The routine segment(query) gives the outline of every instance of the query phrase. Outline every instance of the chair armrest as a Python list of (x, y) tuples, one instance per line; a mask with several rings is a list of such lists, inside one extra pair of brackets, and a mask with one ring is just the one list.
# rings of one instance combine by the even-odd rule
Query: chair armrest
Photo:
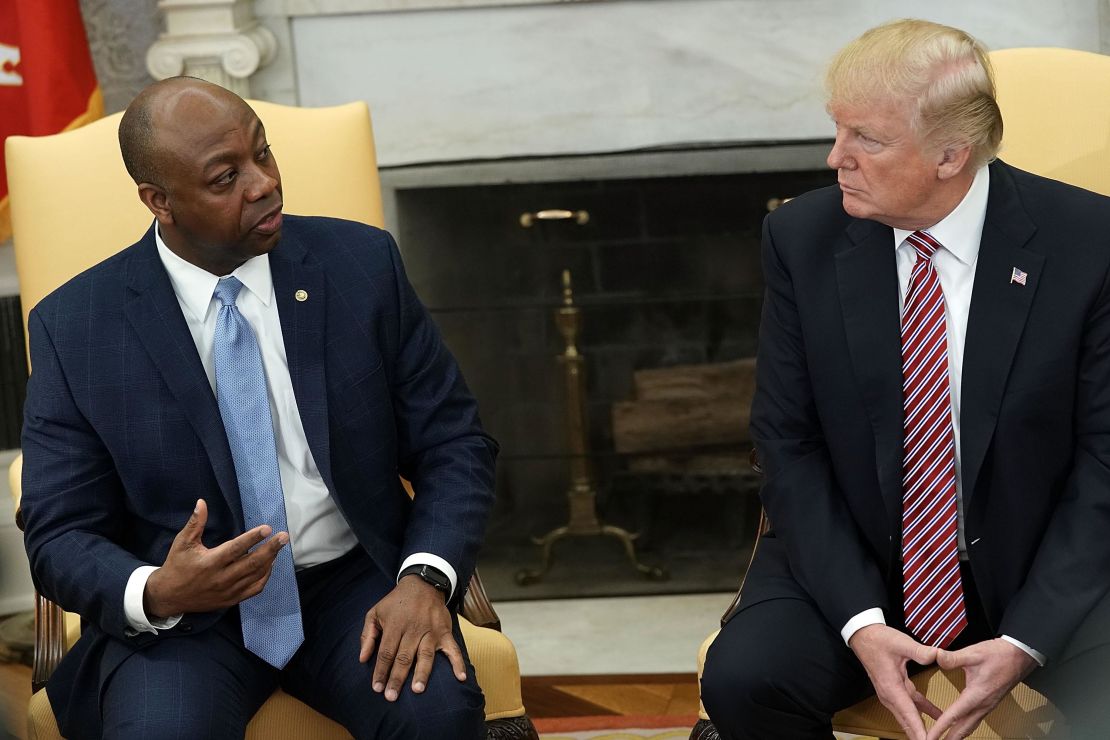
[[(35, 613), (35, 639), (32, 670), (32, 691), (36, 692), (44, 686), (64, 655), (67, 648), (65, 618), (64, 611), (56, 604), (36, 592)], [(21, 492), (21, 478), (23, 459), (21, 454), (14, 459), (9, 468), (9, 483), (15, 506), (15, 519), (20, 531), (24, 529), (20, 508)]]
[[(754, 559), (760, 538), (771, 530), (771, 523), (765, 511), (761, 508), (760, 517), (757, 529), (757, 533), (754, 543), (748, 566), (745, 573), (750, 569)], [(742, 576), (740, 586), (734, 598), (721, 617), (721, 626), (727, 622), (739, 605), (745, 578)], [(757, 450), (753, 447), (749, 454), (749, 463), (752, 469), (761, 478), (764, 472), (758, 459)]]
[(501, 627), (500, 620), (484, 589), (479, 575), (476, 570), (472, 576), (467, 590), (464, 596), (461, 611), (463, 616), (475, 626), (484, 627), (500, 631)]
[(61, 607), (36, 592), (35, 619), (35, 640), (32, 670), (32, 691), (36, 692), (45, 686), (47, 681), (66, 653), (67, 648), (65, 614)]

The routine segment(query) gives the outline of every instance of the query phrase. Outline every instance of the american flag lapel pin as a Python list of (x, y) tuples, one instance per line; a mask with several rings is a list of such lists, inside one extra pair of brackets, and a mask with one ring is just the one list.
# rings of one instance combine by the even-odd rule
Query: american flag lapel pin
[(1010, 279), (1010, 283), (1025, 286), (1027, 282), (1028, 276), (1026, 272), (1015, 266), (1013, 267)]

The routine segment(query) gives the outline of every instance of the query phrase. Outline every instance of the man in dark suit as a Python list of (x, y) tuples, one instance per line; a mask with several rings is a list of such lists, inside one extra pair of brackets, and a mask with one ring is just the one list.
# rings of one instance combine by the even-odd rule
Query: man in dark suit
[[(27, 547), (37, 588), (83, 618), (87, 627), (47, 685), (51, 702), (66, 737), (194, 738), (241, 737), (252, 714), (278, 685), (347, 727), (356, 738), (447, 739), (483, 737), (483, 700), (459, 638), (456, 611), (472, 572), (492, 498), (496, 443), (482, 432), (475, 402), (404, 272), (396, 246), (386, 231), (335, 219), (283, 216), (280, 175), (260, 120), (238, 96), (199, 80), (180, 78), (154, 84), (135, 99), (120, 123), (124, 161), (156, 223), (139, 242), (63, 285), (31, 311), (29, 326), (32, 366), (25, 412), (23, 500)], [(398, 476), (411, 480), (418, 495), (410, 501)]]
[[(899, 21), (871, 30), (838, 54), (828, 73), (829, 105), (837, 136), (827, 163), (838, 172), (839, 186), (804, 194), (767, 217), (762, 254), (766, 282), (751, 433), (766, 477), (761, 497), (773, 529), (761, 539), (739, 603), (709, 652), (701, 688), (705, 708), (726, 738), (829, 738), (831, 714), (875, 692), (913, 740), (965, 737), (1019, 680), (1039, 688), (1062, 709), (1078, 739), (1110, 737), (1105, 696), (1110, 687), (1110, 299), (1110, 199), (1020, 171), (995, 160), (1003, 128), (984, 48), (962, 31), (921, 21)], [(967, 685), (953, 705), (941, 711), (913, 689), (906, 672), (933, 663), (965, 671)], [(938, 721), (926, 732), (922, 712)]]

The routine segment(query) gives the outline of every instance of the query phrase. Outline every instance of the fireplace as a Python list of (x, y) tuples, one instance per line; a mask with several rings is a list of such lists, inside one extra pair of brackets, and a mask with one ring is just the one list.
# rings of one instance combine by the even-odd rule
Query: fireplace
[[(391, 196), (389, 206), (410, 279), (436, 321), (480, 403), (485, 426), (501, 444), (497, 501), (481, 562), (484, 578), (497, 599), (580, 593), (585, 572), (601, 593), (731, 589), (742, 571), (758, 511), (755, 480), (747, 465), (747, 408), (762, 296), (759, 244), (762, 218), (779, 199), (835, 182), (835, 176), (807, 154), (796, 168), (768, 169), (764, 152), (748, 151), (762, 166), (709, 174), (642, 171), (637, 155), (610, 156), (606, 173), (587, 162), (588, 178), (574, 178), (573, 163), (558, 159), (554, 169), (536, 166), (529, 181), (515, 182), (521, 170), (489, 174), (493, 163), (475, 163), (460, 174), (441, 166), (423, 183), (412, 168), (382, 172)], [(641, 533), (637, 544), (643, 561), (668, 569), (670, 581), (650, 585), (630, 568), (617, 543), (579, 539), (556, 546), (554, 567), (541, 583), (521, 587), (512, 576), (540, 559), (532, 539), (567, 521), (570, 454), (566, 426), (567, 392), (558, 357), (565, 347), (553, 317), (563, 300), (562, 271), (570, 272), (582, 324), (577, 346), (586, 359), (587, 454), (595, 474), (598, 513), (607, 522)], [(683, 409), (682, 393), (715, 377), (727, 414), (708, 413), (709, 437), (687, 424), (684, 437), (664, 413), (657, 422), (677, 430), (673, 447), (653, 428), (652, 401), (637, 396), (680, 392), (660, 407)], [(723, 577), (703, 566), (717, 562)], [(824, 148), (805, 143), (807, 153)]]

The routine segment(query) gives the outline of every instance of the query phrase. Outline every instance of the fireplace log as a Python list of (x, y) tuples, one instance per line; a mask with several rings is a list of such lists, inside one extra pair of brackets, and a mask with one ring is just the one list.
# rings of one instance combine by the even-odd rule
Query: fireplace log
[(697, 448), (726, 446), (737, 450), (736, 455), (741, 458), (743, 443), (747, 442), (750, 408), (755, 382), (755, 359), (751, 358), (731, 362), (646, 369), (634, 372), (634, 384), (637, 400), (613, 403), (612, 420), (615, 450), (623, 454), (685, 451), (692, 454)]
[(613, 403), (612, 416), (615, 448), (618, 453), (637, 453), (670, 451), (714, 445), (740, 445), (748, 440), (748, 430), (750, 399), (746, 402), (737, 397), (706, 399), (685, 399), (643, 400)]
[(701, 400), (738, 399), (749, 405), (754, 392), (755, 382), (755, 358), (748, 358), (730, 362), (645, 369), (635, 371), (633, 378), (636, 398), (640, 400), (685, 399)]

